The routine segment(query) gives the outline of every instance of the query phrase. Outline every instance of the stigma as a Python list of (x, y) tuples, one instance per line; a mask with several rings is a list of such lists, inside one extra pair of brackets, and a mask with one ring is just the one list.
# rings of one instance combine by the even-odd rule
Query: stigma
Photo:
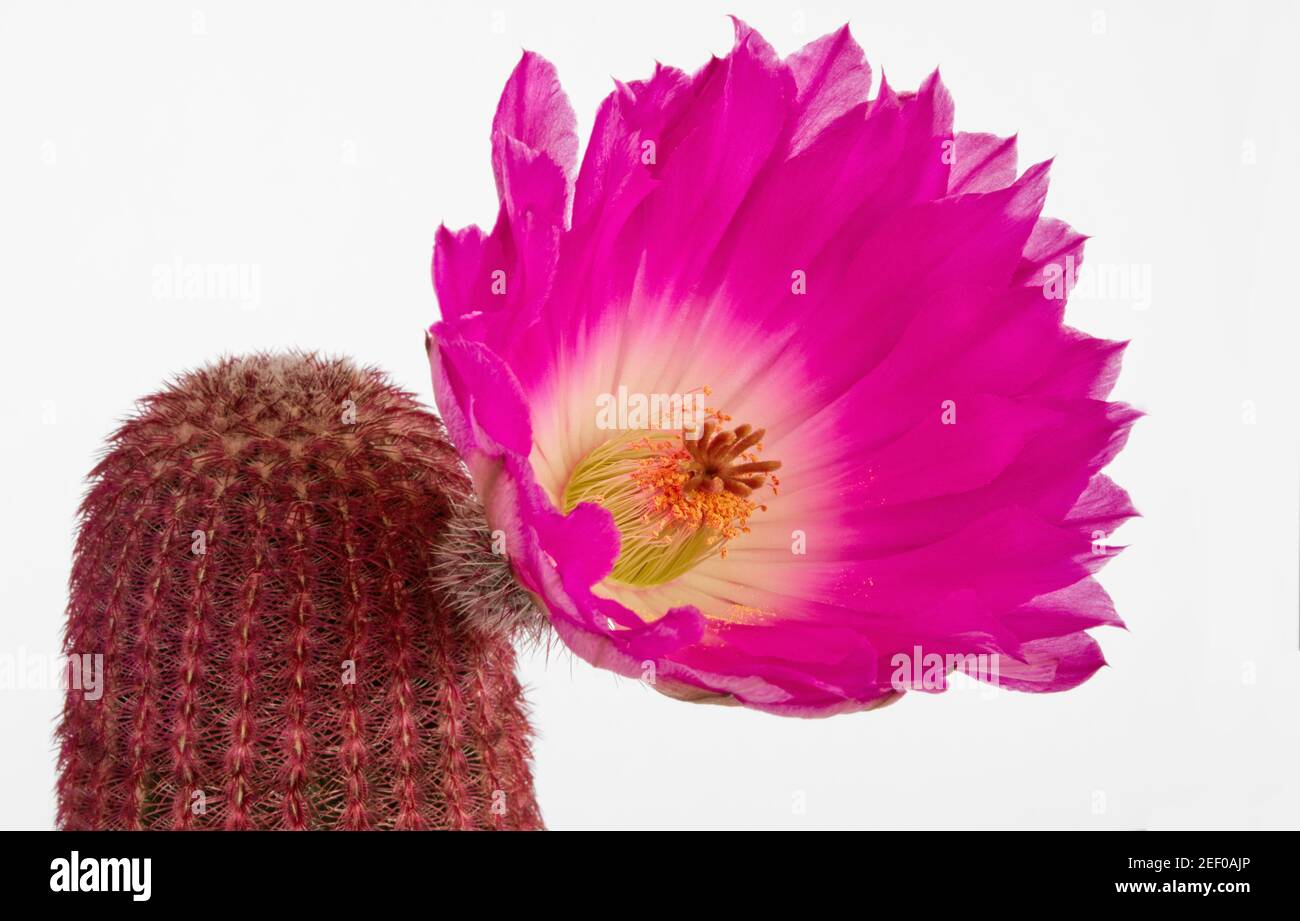
[(754, 430), (749, 424), (743, 424), (730, 431), (715, 431), (715, 423), (711, 420), (704, 424), (700, 436), (693, 440), (684, 438), (685, 449), (691, 458), (686, 467), (690, 474), (685, 487), (687, 491), (697, 491), (707, 494), (729, 493), (743, 498), (749, 496), (764, 485), (766, 478), (781, 467), (781, 461), (759, 461), (755, 450), (761, 450), (761, 441), (765, 433), (764, 429)]

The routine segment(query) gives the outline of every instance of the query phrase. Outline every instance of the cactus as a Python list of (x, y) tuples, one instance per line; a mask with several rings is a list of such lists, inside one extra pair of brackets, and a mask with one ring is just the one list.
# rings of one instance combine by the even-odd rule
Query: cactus
[[(89, 664), (102, 654), (102, 679), (94, 696), (70, 683), (59, 731), (58, 824), (67, 829), (541, 828), (529, 767), (529, 734), (509, 631), (484, 628), (517, 621), (490, 611), (475, 619), (471, 590), (450, 599), (440, 569), (447, 534), (470, 531), (460, 518), (473, 506), (469, 482), (438, 420), (375, 371), (307, 354), (230, 359), (186, 375), (140, 404), (89, 477), (70, 583), (66, 652)], [(463, 547), (450, 554), (467, 568)]]

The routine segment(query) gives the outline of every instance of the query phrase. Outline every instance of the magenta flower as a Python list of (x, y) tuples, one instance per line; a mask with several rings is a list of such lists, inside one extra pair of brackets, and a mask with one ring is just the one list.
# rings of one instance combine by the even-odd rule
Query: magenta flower
[(492, 159), (501, 206), (493, 232), (438, 230), (433, 274), (443, 319), (430, 330), (435, 397), (521, 585), (534, 595), (562, 639), (583, 659), (679, 696), (807, 717), (880, 706), (909, 689), (938, 690), (954, 668), (1020, 691), (1059, 691), (1077, 686), (1105, 663), (1087, 628), (1121, 623), (1093, 574), (1113, 553), (1101, 539), (1135, 512), (1124, 491), (1099, 472), (1121, 448), (1137, 412), (1107, 399), (1124, 348), (1061, 325), (1066, 293), (1085, 238), (1040, 213), (1048, 185), (1048, 163), (1016, 175), (1015, 139), (952, 132), (952, 102), (936, 72), (914, 93), (896, 93), (885, 80), (870, 100), (871, 71), (846, 27), (781, 60), (759, 34), (738, 21), (733, 51), (691, 75), (660, 65), (648, 80), (620, 84), (601, 106), (580, 169), (574, 115), (549, 62), (526, 52), (506, 85), (493, 122)]

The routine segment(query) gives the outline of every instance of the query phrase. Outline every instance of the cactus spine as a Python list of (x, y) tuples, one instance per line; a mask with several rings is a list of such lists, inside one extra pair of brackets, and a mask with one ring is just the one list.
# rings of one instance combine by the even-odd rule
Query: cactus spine
[(116, 434), (94, 471), (83, 506), (70, 586), (66, 647), (68, 655), (103, 655), (99, 699), (70, 686), (60, 726), (59, 825), (71, 829), (540, 828), (530, 772), (529, 731), (509, 636), (482, 629), (447, 599), (439, 571), (440, 545), (456, 510), (471, 503), (469, 483), (439, 421), (377, 372), (307, 354), (229, 359), (187, 375), (146, 400)]

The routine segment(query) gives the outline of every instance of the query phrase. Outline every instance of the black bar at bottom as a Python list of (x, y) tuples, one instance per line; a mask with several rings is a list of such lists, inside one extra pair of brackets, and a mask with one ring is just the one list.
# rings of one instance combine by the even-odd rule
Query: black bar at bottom
[(374, 833), (3, 833), (3, 890), (9, 903), (35, 901), (76, 911), (109, 904), (128, 911), (177, 906), (260, 908), (378, 906), (393, 898), (420, 900), (433, 913), (467, 897), (494, 916), (512, 905), (535, 910), (573, 908), (641, 913), (718, 904), (737, 910), (779, 895), (813, 907), (833, 895), (865, 910), (877, 896), (900, 900), (933, 898), (1006, 911), (1024, 898), (1068, 905), (1086, 902), (1184, 902), (1195, 899), (1226, 908), (1261, 895), (1282, 899), (1294, 893), (1295, 832), (898, 832), (829, 833), (715, 833), (627, 832), (596, 834), (482, 835)]

